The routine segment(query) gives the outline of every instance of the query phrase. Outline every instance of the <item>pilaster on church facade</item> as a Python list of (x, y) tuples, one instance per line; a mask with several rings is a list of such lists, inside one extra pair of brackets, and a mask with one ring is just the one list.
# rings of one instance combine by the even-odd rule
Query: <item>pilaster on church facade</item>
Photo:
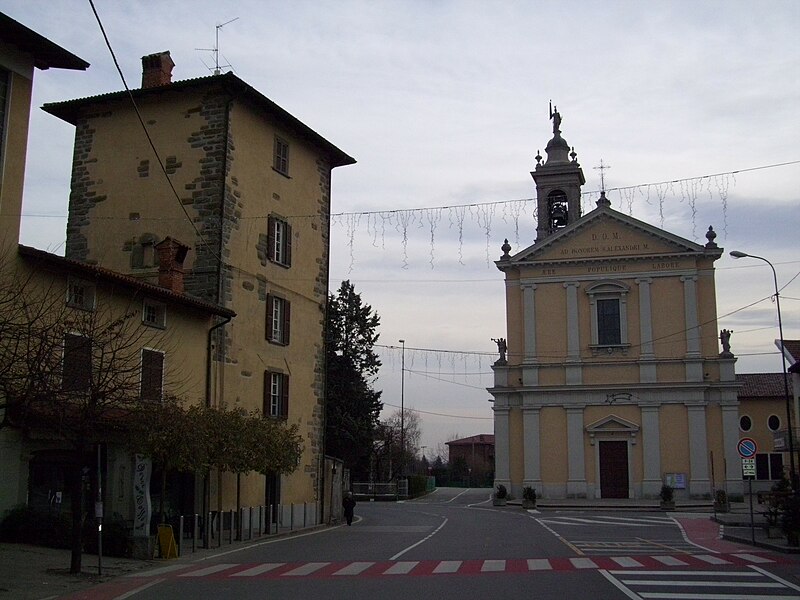
[(703, 246), (612, 209), (611, 200), (601, 191), (595, 210), (581, 215), (580, 187), (585, 182), (575, 151), (562, 137), (560, 112), (553, 110), (553, 137), (546, 146), (547, 160), (538, 155), (532, 175), (536, 186), (538, 223), (533, 244), (514, 253), (506, 241), (497, 267), (506, 277), (507, 332), (508, 360), (495, 366), (495, 386), (489, 389), (495, 401), (495, 432), (504, 439), (496, 455), (496, 478), (514, 494), (531, 485), (544, 497), (589, 497), (656, 498), (665, 482), (675, 483), (677, 497), (712, 497), (712, 472), (722, 474), (729, 494), (741, 493), (742, 487), (733, 469), (738, 428), (733, 353), (721, 354), (718, 347), (713, 266), (722, 253), (711, 227)]

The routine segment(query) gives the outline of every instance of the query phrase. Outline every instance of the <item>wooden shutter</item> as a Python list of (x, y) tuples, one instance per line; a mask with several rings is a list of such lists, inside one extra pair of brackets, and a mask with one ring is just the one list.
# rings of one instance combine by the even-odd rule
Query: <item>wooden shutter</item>
[(284, 222), (285, 242), (285, 258), (284, 263), (287, 267), (291, 265), (292, 251), (292, 228), (287, 221), (285, 224)]
[(283, 419), (288, 418), (289, 385), (289, 376), (284, 373), (281, 377), (281, 384), (280, 388), (281, 396), (280, 415)]
[(267, 300), (265, 333), (265, 337), (268, 341), (273, 339), (273, 323), (274, 301), (274, 296), (268, 293)]
[(91, 385), (92, 367), (91, 340), (86, 337), (75, 334), (66, 334), (64, 340), (64, 351), (62, 365), (62, 388), (66, 391), (79, 391), (88, 390)]
[(144, 349), (142, 353), (141, 394), (141, 399), (145, 401), (159, 402), (162, 400), (163, 372), (164, 355), (160, 352)]
[(263, 416), (270, 416), (270, 402), (271, 380), (271, 375), (270, 371), (266, 370), (264, 372), (263, 402), (262, 411)]
[(267, 226), (268, 231), (267, 234), (267, 258), (271, 261), (275, 261), (275, 218), (269, 215)]
[(291, 303), (287, 300), (283, 299), (283, 331), (282, 340), (281, 340), (284, 345), (288, 345), (290, 340), (290, 323)]

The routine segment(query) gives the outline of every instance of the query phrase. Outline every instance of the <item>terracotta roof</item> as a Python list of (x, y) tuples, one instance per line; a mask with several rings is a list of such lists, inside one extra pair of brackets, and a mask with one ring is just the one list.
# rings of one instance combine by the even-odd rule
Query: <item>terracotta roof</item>
[(33, 57), (34, 66), (40, 69), (56, 68), (78, 70), (85, 70), (89, 67), (89, 63), (61, 47), (39, 34), (4, 14), (0, 12), (0, 41), (14, 46)]
[(450, 441), (445, 443), (449, 446), (454, 445), (488, 444), (494, 445), (494, 434), (480, 434), (469, 437)]
[[(753, 373), (749, 374), (736, 374), (736, 381), (742, 386), (738, 392), (738, 398), (774, 397), (785, 397), (784, 377), (782, 373)], [(790, 377), (788, 380), (790, 396), (793, 393), (792, 382)]]
[[(233, 96), (248, 100), (261, 110), (278, 119), (302, 138), (325, 149), (329, 153), (334, 167), (352, 164), (356, 161), (271, 100), (232, 73), (226, 73), (172, 82), (167, 85), (130, 90), (130, 95), (135, 99), (162, 94), (166, 92), (194, 88), (207, 88), (218, 85)], [(82, 109), (88, 106), (126, 99), (130, 96), (126, 90), (55, 103), (44, 104), (43, 110), (75, 125)]]
[(144, 281), (101, 267), (70, 259), (20, 244), (18, 253), (24, 258), (38, 261), (57, 268), (61, 271), (73, 272), (86, 278), (90, 277), (125, 286), (131, 289), (143, 291), (150, 297), (172, 303), (190, 307), (219, 316), (233, 318), (237, 314), (232, 310), (189, 295), (176, 293), (166, 288), (148, 283)]

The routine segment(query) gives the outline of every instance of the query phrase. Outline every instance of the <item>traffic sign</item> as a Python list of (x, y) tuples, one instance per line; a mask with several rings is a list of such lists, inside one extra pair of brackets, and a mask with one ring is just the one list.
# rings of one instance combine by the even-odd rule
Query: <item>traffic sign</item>
[(756, 466), (754, 458), (742, 458), (742, 473), (744, 478), (752, 477), (753, 479), (756, 475)]
[(738, 443), (737, 448), (739, 454), (743, 459), (748, 458), (752, 458), (756, 455), (757, 451), (757, 443), (751, 438), (746, 437), (740, 439)]

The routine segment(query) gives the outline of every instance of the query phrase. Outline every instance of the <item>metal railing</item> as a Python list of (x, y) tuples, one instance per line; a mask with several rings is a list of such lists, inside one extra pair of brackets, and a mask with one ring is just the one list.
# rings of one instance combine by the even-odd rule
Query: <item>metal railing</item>
[(204, 518), (199, 514), (179, 516), (176, 534), (179, 557), (190, 550), (194, 553), (199, 548), (207, 549), (222, 546), (224, 542), (229, 545), (237, 541), (244, 542), (285, 531), (293, 531), (317, 525), (317, 503), (294, 504), (244, 507), (238, 511), (234, 510), (219, 512), (210, 510)]

